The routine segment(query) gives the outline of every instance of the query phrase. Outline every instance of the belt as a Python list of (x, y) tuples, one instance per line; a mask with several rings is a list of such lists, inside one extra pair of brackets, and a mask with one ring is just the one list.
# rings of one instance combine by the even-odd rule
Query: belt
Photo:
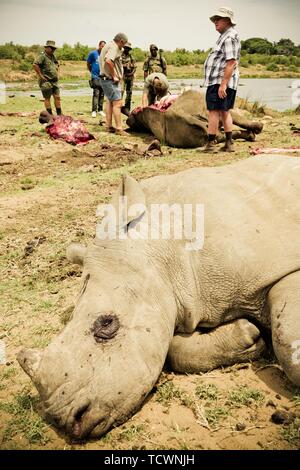
[(104, 75), (100, 75), (100, 78), (103, 80), (112, 80), (112, 79)]

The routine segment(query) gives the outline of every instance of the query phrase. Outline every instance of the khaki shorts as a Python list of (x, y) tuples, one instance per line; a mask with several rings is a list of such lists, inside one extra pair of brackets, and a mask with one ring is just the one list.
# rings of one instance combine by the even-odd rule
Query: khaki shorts
[(45, 82), (39, 82), (39, 84), (42, 94), (45, 99), (49, 99), (52, 95), (55, 96), (59, 96), (60, 94), (60, 90), (58, 86), (58, 82), (52, 82), (49, 81)]

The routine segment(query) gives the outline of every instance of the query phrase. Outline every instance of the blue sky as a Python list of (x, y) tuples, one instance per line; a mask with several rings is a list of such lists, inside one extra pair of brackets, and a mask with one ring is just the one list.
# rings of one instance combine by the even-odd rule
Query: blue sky
[(230, 6), (235, 12), (238, 31), (242, 40), (251, 37), (265, 37), (272, 41), (277, 41), (281, 38), (291, 38), (296, 44), (300, 44), (300, 0), (228, 0), (222, 1), (180, 0), (117, 0), (106, 2), (99, 0), (24, 0), (0, 0), (0, 44), (11, 41), (25, 45), (42, 44), (48, 39), (54, 39), (59, 46), (66, 42), (73, 45), (76, 41), (96, 47), (100, 39), (111, 40), (117, 32), (125, 32), (134, 46), (146, 49), (152, 41), (162, 48), (172, 50), (179, 46), (189, 49), (207, 49), (215, 43), (218, 35), (214, 30), (214, 26), (208, 19), (219, 6)]

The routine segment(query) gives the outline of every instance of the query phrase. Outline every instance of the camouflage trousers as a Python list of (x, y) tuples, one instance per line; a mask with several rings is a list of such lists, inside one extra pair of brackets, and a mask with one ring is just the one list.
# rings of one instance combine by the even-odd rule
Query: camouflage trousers
[(122, 96), (123, 98), (124, 92), (126, 92), (125, 105), (125, 109), (126, 107), (129, 111), (131, 107), (132, 92), (133, 84), (133, 77), (125, 77), (123, 78), (122, 89)]

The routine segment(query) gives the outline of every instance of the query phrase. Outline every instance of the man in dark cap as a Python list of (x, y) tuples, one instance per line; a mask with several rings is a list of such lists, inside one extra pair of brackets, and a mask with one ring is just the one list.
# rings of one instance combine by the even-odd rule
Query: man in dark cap
[(144, 74), (144, 79), (146, 79), (148, 75), (152, 74), (154, 72), (162, 73), (167, 76), (167, 64), (165, 59), (162, 55), (162, 50), (158, 51), (158, 47), (154, 44), (151, 44), (149, 50), (150, 48), (150, 54), (146, 59), (143, 66)]
[(40, 54), (34, 62), (33, 67), (39, 78), (38, 82), (44, 99), (44, 104), (47, 111), (52, 115), (51, 102), (51, 96), (53, 96), (55, 106), (57, 115), (61, 115), (62, 113), (61, 109), (60, 92), (58, 84), (58, 72), (59, 64), (54, 54), (56, 48), (55, 41), (48, 40), (44, 48), (44, 52), (41, 52)]
[(124, 114), (129, 115), (131, 106), (132, 91), (135, 71), (137, 67), (135, 61), (130, 52), (132, 50), (131, 43), (127, 42), (124, 46), (122, 54), (123, 73), (123, 77), (122, 98), (125, 90), (126, 92), (125, 105), (122, 111)]

